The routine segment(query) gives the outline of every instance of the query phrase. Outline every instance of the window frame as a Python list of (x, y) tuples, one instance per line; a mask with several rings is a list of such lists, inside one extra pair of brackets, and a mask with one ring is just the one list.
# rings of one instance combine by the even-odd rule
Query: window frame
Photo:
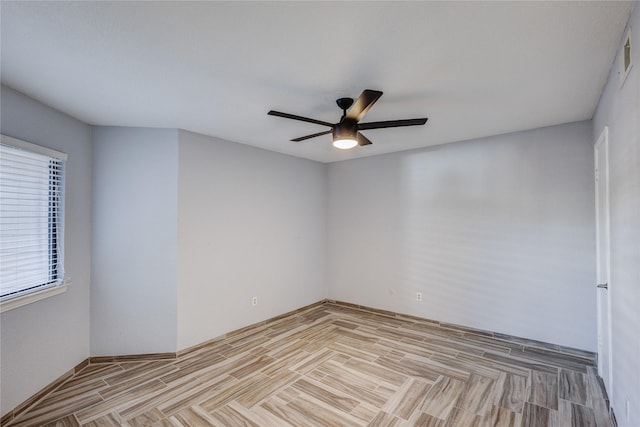
[[(62, 270), (61, 278), (51, 285), (35, 286), (31, 289), (27, 288), (13, 295), (7, 295), (0, 298), (0, 314), (10, 310), (66, 292), (70, 283), (68, 279), (64, 274), (64, 233), (65, 215), (64, 211), (66, 197), (65, 178), (66, 172), (64, 166), (62, 170), (61, 183), (61, 201), (57, 202), (53, 207), (54, 211), (53, 215), (62, 217), (59, 222), (53, 223), (56, 229), (54, 237), (50, 228), (47, 232), (47, 237), (50, 241), (58, 238), (61, 242), (61, 246), (59, 255), (61, 259), (56, 267)], [(67, 154), (48, 148), (2, 134), (0, 134), (0, 144), (57, 159), (65, 163), (68, 158)]]

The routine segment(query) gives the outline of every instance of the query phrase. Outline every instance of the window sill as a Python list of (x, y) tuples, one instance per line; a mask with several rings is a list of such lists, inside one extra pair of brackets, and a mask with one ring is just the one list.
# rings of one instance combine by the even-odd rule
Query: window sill
[(55, 286), (35, 292), (8, 299), (4, 301), (0, 301), (0, 314), (16, 308), (35, 302), (67, 292), (66, 291), (70, 284), (70, 281), (65, 280), (61, 285)]

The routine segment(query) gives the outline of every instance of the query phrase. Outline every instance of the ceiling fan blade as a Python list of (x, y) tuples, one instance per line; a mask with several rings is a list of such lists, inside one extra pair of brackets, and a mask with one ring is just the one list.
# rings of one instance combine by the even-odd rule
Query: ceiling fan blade
[(325, 131), (297, 138), (291, 140), (291, 141), (295, 142), (299, 142), (308, 139), (323, 135), (328, 134), (332, 132), (332, 130), (329, 130)]
[(366, 137), (361, 133), (359, 131), (357, 134), (357, 138), (358, 144), (359, 146), (363, 146), (372, 144), (372, 142)]
[(416, 119), (393, 120), (376, 122), (360, 123), (358, 125), (358, 129), (361, 130), (373, 129), (386, 128), (398, 127), (409, 126), (424, 125), (429, 118), (418, 118)]
[(295, 115), (272, 110), (267, 113), (269, 115), (281, 117), (296, 120), (317, 124), (330, 127), (334, 127), (334, 124), (310, 118)]
[(379, 98), (382, 96), (383, 92), (374, 90), (365, 89), (360, 96), (354, 103), (349, 110), (346, 115), (347, 118), (352, 119), (356, 121), (360, 121)]

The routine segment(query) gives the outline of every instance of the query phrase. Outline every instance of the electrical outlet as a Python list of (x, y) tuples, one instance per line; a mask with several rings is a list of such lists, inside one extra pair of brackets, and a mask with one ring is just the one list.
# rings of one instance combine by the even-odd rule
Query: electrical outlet
[(257, 296), (253, 296), (255, 297), (252, 297), (251, 302), (252, 306), (257, 306), (258, 302)]
[(422, 294), (421, 292), (417, 292), (416, 295), (416, 301), (422, 301)]

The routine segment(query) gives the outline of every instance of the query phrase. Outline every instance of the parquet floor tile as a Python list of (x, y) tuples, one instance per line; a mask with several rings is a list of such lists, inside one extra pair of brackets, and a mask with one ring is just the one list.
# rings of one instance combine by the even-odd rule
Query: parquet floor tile
[(208, 343), (171, 360), (119, 361), (88, 365), (28, 410), (9, 422), (8, 427), (55, 426), (185, 427), (190, 426), (330, 426), (542, 427), (547, 426), (610, 427), (607, 396), (596, 373), (594, 355), (590, 353), (520, 338), (409, 317), (364, 310), (341, 303), (327, 302), (303, 311), (233, 333), (228, 338)]

